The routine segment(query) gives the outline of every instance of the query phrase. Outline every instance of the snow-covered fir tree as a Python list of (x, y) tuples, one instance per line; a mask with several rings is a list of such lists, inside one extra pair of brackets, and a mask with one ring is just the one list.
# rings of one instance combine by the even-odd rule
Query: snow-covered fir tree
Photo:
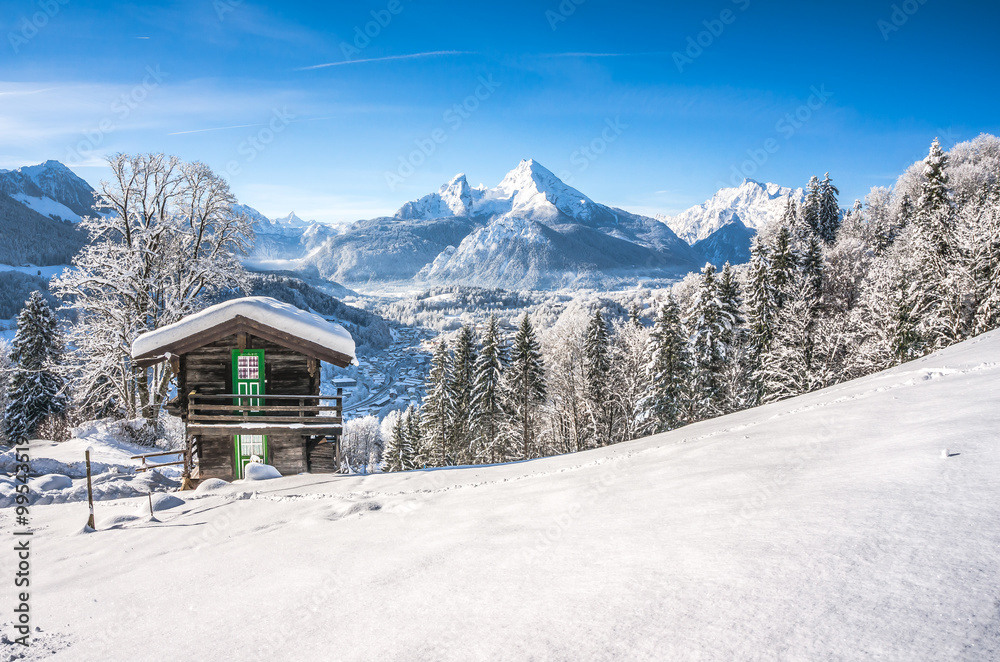
[(824, 258), (822, 244), (818, 236), (814, 235), (809, 238), (808, 245), (800, 261), (800, 269), (806, 284), (809, 300), (814, 306), (819, 306), (822, 298), (824, 279)]
[[(814, 233), (820, 233), (820, 219), (822, 200), (822, 195), (820, 183), (818, 177), (814, 176), (810, 178), (805, 190), (805, 196), (801, 207), (799, 211), (802, 221), (810, 227)], [(788, 209), (785, 214), (782, 220), (782, 225), (789, 228), (793, 227), (793, 219), (788, 217)], [(789, 204), (795, 204), (790, 199)]]
[(523, 460), (535, 455), (534, 444), (539, 408), (546, 395), (545, 373), (540, 344), (529, 317), (525, 313), (520, 321), (517, 333), (511, 346), (509, 363), (505, 372), (503, 385), (504, 391), (505, 408), (509, 418), (509, 433), (514, 446), (510, 450), (516, 452)]
[(754, 406), (760, 403), (764, 395), (764, 385), (761, 372), (761, 358), (771, 350), (776, 322), (779, 310), (777, 289), (773, 284), (771, 267), (767, 245), (756, 236), (751, 244), (751, 258), (746, 291), (747, 335), (747, 371), (750, 377), (748, 404)]
[(991, 182), (983, 185), (977, 198), (962, 210), (960, 226), (964, 235), (962, 243), (969, 248), (963, 252), (965, 267), (969, 274), (972, 314), (972, 335), (978, 335), (1000, 326), (1000, 182)]
[(953, 207), (948, 172), (948, 157), (943, 151), (936, 137), (932, 144), (928, 155), (924, 162), (923, 179), (920, 189), (920, 197), (916, 204), (915, 217), (922, 239), (928, 243), (932, 251), (941, 257), (947, 256), (952, 246), (951, 236), (953, 232), (951, 226)]
[(592, 423), (592, 435), (597, 446), (610, 444), (614, 423), (615, 413), (608, 382), (611, 366), (611, 344), (606, 321), (600, 309), (596, 309), (588, 324), (584, 340), (584, 354), (585, 378), (588, 400), (587, 404)]
[(733, 320), (726, 313), (719, 295), (719, 288), (716, 268), (708, 263), (702, 270), (698, 288), (684, 319), (684, 325), (689, 337), (692, 370), (691, 387), (691, 397), (692, 419), (703, 420), (719, 415), (724, 409), (724, 375), (727, 350), (724, 340), (732, 331)]
[(643, 326), (642, 315), (642, 309), (638, 303), (633, 303), (629, 310), (629, 321), (633, 324), (639, 326)]
[(782, 225), (775, 236), (774, 245), (770, 251), (770, 265), (771, 271), (770, 280), (774, 288), (776, 304), (779, 308), (783, 306), (789, 287), (793, 281), (798, 266), (792, 245), (792, 235), (789, 227)]
[(680, 308), (671, 295), (660, 309), (650, 337), (649, 362), (647, 370), (650, 383), (650, 399), (648, 407), (655, 421), (655, 432), (662, 432), (674, 429), (686, 423), (689, 410), (688, 401), (688, 386), (691, 374), (687, 340), (681, 323)]
[(815, 390), (820, 382), (813, 364), (813, 356), (815, 344), (815, 310), (810, 300), (811, 287), (804, 276), (800, 275), (794, 281), (791, 295), (778, 315), (772, 347), (762, 357), (761, 373), (765, 389), (764, 402), (774, 402)]
[(404, 457), (404, 465), (406, 469), (424, 468), (429, 466), (429, 453), (422, 434), (422, 411), (410, 403), (403, 418), (405, 422), (405, 443), (403, 447), (409, 452), (409, 463)]
[(506, 454), (503, 448), (501, 435), (504, 415), (502, 396), (502, 386), (504, 370), (508, 361), (507, 348), (496, 316), (491, 314), (486, 323), (482, 339), (482, 345), (476, 363), (472, 399), (472, 428), (476, 445), (476, 459), (481, 462), (496, 463)]
[(718, 294), (724, 319), (726, 320), (726, 327), (720, 339), (724, 347), (730, 347), (740, 340), (737, 335), (743, 327), (745, 322), (743, 315), (744, 304), (742, 291), (733, 269), (729, 262), (726, 262), (718, 278)]
[(832, 243), (835, 239), (841, 223), (841, 212), (838, 199), (839, 190), (833, 183), (828, 171), (819, 186), (819, 200), (817, 234), (826, 243)]
[(426, 392), (422, 408), (423, 443), (427, 452), (425, 460), (428, 466), (446, 466), (454, 462), (449, 450), (455, 419), (455, 414), (451, 380), (451, 357), (446, 343), (442, 340), (436, 343), (425, 388)]
[(460, 464), (472, 463), (475, 459), (471, 428), (473, 391), (476, 375), (475, 371), (477, 356), (475, 338), (472, 327), (464, 324), (455, 338), (450, 387), (453, 410), (453, 421), (450, 445), (455, 461)]
[(36, 291), (31, 294), (17, 318), (17, 330), (11, 346), (10, 360), (12, 367), (7, 383), (6, 406), (4, 414), (4, 426), (6, 438), (12, 443), (31, 438), (44, 418), (64, 414), (69, 402), (61, 367), (63, 352), (63, 345), (56, 315), (40, 293)]
[(382, 425), (385, 442), (382, 459), (382, 470), (386, 472), (397, 472), (411, 468), (412, 460), (412, 449), (409, 448), (407, 436), (407, 423), (403, 412), (397, 411), (392, 411), (384, 419)]
[(4, 340), (0, 338), (0, 443), (6, 443), (6, 431), (4, 423), (8, 399), (8, 388), (13, 371), (13, 364), (11, 358), (11, 351), (10, 344)]

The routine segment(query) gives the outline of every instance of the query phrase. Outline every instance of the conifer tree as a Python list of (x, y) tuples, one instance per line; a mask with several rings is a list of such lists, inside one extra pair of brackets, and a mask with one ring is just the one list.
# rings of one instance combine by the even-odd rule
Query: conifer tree
[[(812, 230), (814, 234), (822, 234), (822, 223), (821, 219), (822, 215), (823, 195), (821, 184), (817, 176), (811, 177), (806, 189), (805, 199), (801, 211), (801, 218)], [(792, 227), (792, 224), (785, 222), (786, 227)]]
[(762, 357), (771, 350), (778, 311), (777, 293), (772, 280), (772, 273), (767, 246), (756, 237), (751, 246), (751, 258), (747, 289), (746, 301), (748, 330), (747, 371), (752, 382), (749, 399), (751, 406), (759, 404), (764, 395), (764, 387), (761, 373)]
[(594, 440), (598, 446), (610, 444), (614, 423), (614, 407), (609, 391), (609, 376), (611, 369), (611, 346), (607, 326), (600, 309), (596, 310), (587, 327), (584, 343), (584, 356), (585, 380), (587, 388), (588, 406), (590, 410)]
[(674, 429), (687, 422), (686, 413), (688, 408), (686, 395), (690, 376), (690, 367), (687, 342), (681, 323), (680, 309), (671, 295), (661, 308), (651, 333), (649, 354), (652, 358), (648, 369), (651, 386), (650, 399), (650, 408), (656, 423), (656, 432), (662, 432)]
[(701, 273), (701, 281), (683, 323), (690, 338), (690, 351), (692, 359), (691, 400), (692, 416), (696, 421), (718, 416), (723, 410), (723, 374), (725, 367), (725, 348), (723, 341), (730, 328), (731, 321), (727, 319), (720, 299), (715, 267), (707, 263)]
[(629, 322), (637, 326), (642, 326), (642, 312), (641, 308), (638, 303), (633, 303), (629, 311)]
[(454, 356), (450, 387), (453, 404), (453, 419), (451, 448), (457, 462), (463, 464), (471, 463), (475, 458), (472, 449), (472, 431), (471, 427), (473, 388), (475, 381), (475, 366), (477, 358), (474, 334), (471, 326), (463, 325), (455, 341)]
[(817, 387), (819, 381), (813, 366), (815, 321), (814, 312), (809, 300), (809, 285), (804, 277), (798, 276), (794, 284), (794, 296), (790, 297), (779, 313), (772, 348), (762, 356), (762, 373), (765, 393), (763, 402), (773, 402), (809, 392)]
[(537, 410), (546, 395), (545, 377), (540, 344), (526, 312), (520, 321), (519, 328), (511, 348), (511, 358), (505, 374), (505, 397), (508, 413), (511, 419), (513, 436), (522, 458), (527, 459), (533, 455)]
[(422, 435), (422, 421), (421, 410), (410, 404), (406, 411), (405, 418), (406, 424), (403, 463), (405, 470), (428, 467), (428, 453)]
[(719, 298), (724, 321), (726, 326), (720, 339), (726, 351), (727, 359), (729, 348), (739, 341), (738, 333), (744, 324), (743, 312), (744, 303), (741, 289), (730, 263), (726, 262), (720, 275), (718, 283)]
[(4, 421), (5, 432), (8, 440), (15, 442), (31, 438), (40, 424), (46, 417), (63, 414), (68, 406), (68, 399), (65, 393), (65, 381), (58, 372), (63, 351), (61, 336), (55, 314), (39, 292), (35, 291), (30, 296), (17, 319), (17, 331), (12, 343), (11, 360), (13, 365), (7, 387), (7, 403)]
[(900, 231), (909, 225), (914, 218), (915, 214), (915, 206), (909, 193), (903, 193), (900, 200), (897, 212), (896, 226)]
[(476, 454), (479, 461), (494, 463), (499, 462), (503, 454), (500, 447), (503, 412), (502, 394), (501, 390), (504, 370), (507, 363), (507, 355), (506, 346), (496, 317), (491, 314), (487, 321), (482, 342), (482, 347), (476, 362), (475, 375), (472, 398), (472, 428), (476, 443)]
[(383, 453), (383, 470), (387, 472), (395, 472), (407, 470), (412, 468), (413, 454), (412, 449), (409, 444), (408, 433), (408, 420), (409, 410), (397, 416), (393, 425)]
[(432, 359), (426, 387), (426, 395), (422, 409), (423, 442), (430, 454), (426, 459), (428, 466), (446, 466), (453, 460), (449, 456), (448, 446), (451, 439), (452, 424), (454, 420), (454, 405), (451, 388), (451, 359), (446, 343), (440, 340), (436, 345)]
[[(778, 295), (772, 279), (772, 270), (766, 244), (755, 237), (750, 247), (750, 272), (748, 278), (746, 299), (748, 334), (748, 346), (747, 355), (751, 364), (749, 368), (751, 375), (757, 374), (760, 367), (760, 357), (771, 350), (771, 344), (774, 339), (774, 327), (778, 314)], [(759, 396), (763, 395), (759, 379), (755, 379), (756, 392)]]
[(6, 442), (6, 432), (4, 422), (8, 399), (8, 388), (13, 369), (13, 364), (11, 358), (11, 349), (9, 344), (0, 338), (0, 442)]
[(947, 170), (949, 157), (943, 151), (936, 137), (931, 146), (928, 156), (925, 160), (923, 172), (924, 180), (921, 185), (921, 194), (916, 206), (915, 219), (919, 225), (921, 237), (938, 257), (944, 258), (949, 255), (952, 244), (952, 199)]
[(797, 266), (797, 261), (791, 246), (791, 230), (783, 225), (776, 234), (774, 247), (771, 251), (770, 262), (771, 271), (770, 280), (774, 288), (776, 305), (781, 309), (788, 294), (788, 289), (793, 281)]
[(834, 242), (841, 223), (841, 213), (838, 200), (839, 191), (833, 183), (829, 173), (826, 173), (824, 179), (820, 184), (820, 199), (819, 203), (818, 232), (819, 237), (828, 244)]
[(822, 246), (819, 238), (815, 235), (810, 238), (808, 246), (802, 258), (800, 268), (806, 284), (806, 292), (809, 301), (815, 310), (819, 306), (823, 290), (823, 280), (824, 260)]

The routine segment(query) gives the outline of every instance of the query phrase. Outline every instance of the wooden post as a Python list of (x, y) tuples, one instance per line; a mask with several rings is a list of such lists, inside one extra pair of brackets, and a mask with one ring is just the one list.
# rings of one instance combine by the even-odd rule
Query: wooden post
[(335, 441), (335, 456), (336, 466), (335, 473), (341, 473), (342, 469), (341, 447), (340, 440), (340, 435), (337, 435), (334, 437)]
[(90, 454), (90, 449), (88, 448), (85, 453), (86, 465), (87, 481), (89, 508), (89, 516), (87, 525), (91, 530), (96, 530), (96, 525), (95, 521), (93, 497), (92, 482), (92, 476)]
[(192, 448), (193, 441), (190, 435), (186, 434), (186, 424), (185, 427), (185, 440), (184, 461), (182, 479), (181, 491), (189, 490), (192, 488), (191, 481), (191, 475), (193, 463)]
[(150, 515), (151, 519), (154, 515), (153, 505), (152, 503), (151, 496), (151, 492), (148, 492), (148, 496)]

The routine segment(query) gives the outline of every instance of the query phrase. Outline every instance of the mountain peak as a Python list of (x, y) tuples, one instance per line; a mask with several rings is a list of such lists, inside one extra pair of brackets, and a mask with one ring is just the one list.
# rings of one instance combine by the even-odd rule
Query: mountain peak
[(793, 189), (745, 178), (738, 187), (720, 189), (711, 199), (676, 216), (658, 218), (669, 226), (680, 237), (691, 244), (704, 240), (720, 229), (732, 223), (739, 222), (752, 231), (758, 231), (781, 216), (790, 197), (800, 202), (804, 194), (802, 189)]

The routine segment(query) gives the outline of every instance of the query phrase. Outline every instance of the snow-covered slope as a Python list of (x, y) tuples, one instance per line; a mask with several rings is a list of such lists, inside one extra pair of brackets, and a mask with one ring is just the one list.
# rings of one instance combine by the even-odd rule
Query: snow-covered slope
[(780, 218), (785, 209), (789, 198), (801, 202), (804, 196), (802, 189), (791, 189), (768, 183), (760, 183), (747, 178), (739, 187), (720, 189), (711, 199), (676, 216), (656, 216), (663, 221), (680, 237), (691, 244), (707, 238), (725, 226), (737, 220), (750, 230), (759, 231), (766, 225)]
[[(1000, 407), (1000, 334), (995, 332), (890, 371), (802, 397), (646, 439), (578, 454), (508, 465), (360, 477), (299, 476), (181, 496), (187, 503), (156, 514), (160, 524), (127, 519), (141, 512), (142, 499), (97, 504), (98, 533), (80, 534), (88, 512), (85, 503), (34, 507), (32, 609), (37, 651), (53, 651), (55, 660), (152, 659), (176, 658), (298, 660), (336, 658), (340, 660), (776, 660), (994, 660), (1000, 658), (1000, 516)], [(3, 529), (12, 530), (14, 513), (0, 510)]]
[(675, 278), (698, 266), (697, 254), (660, 222), (596, 203), (533, 160), (524, 160), (494, 188), (470, 187), (465, 175), (458, 175), (434, 193), (404, 205), (393, 218), (358, 222), (330, 242), (309, 261), (323, 275), (350, 284), (418, 278), (434, 283), (529, 289), (584, 285), (593, 286), (641, 277)]
[(705, 262), (709, 262), (721, 268), (726, 262), (733, 264), (743, 264), (751, 261), (750, 248), (757, 231), (749, 229), (740, 221), (738, 216), (734, 216), (733, 221), (717, 230), (705, 239), (695, 242), (692, 247), (702, 258)]

